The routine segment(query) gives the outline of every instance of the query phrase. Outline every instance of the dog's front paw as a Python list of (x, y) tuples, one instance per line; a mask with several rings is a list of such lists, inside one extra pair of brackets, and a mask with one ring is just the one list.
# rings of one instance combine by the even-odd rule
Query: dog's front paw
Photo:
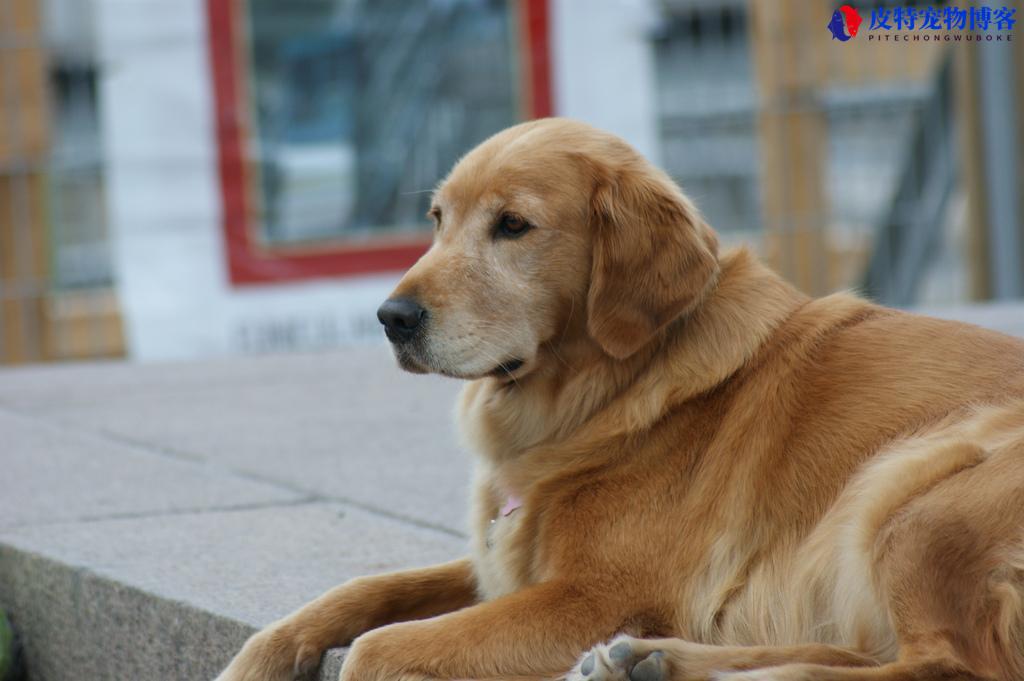
[(565, 681), (667, 681), (671, 678), (668, 661), (663, 651), (655, 649), (646, 641), (627, 636), (620, 636), (607, 643), (596, 646), (582, 656), (581, 660), (567, 677)]
[(215, 681), (289, 681), (306, 676), (318, 665), (323, 651), (304, 641), (285, 623), (276, 623), (250, 637), (241, 650)]
[(416, 656), (403, 643), (403, 639), (396, 634), (416, 623), (402, 623), (391, 625), (367, 632), (355, 640), (344, 660), (338, 681), (431, 681), (432, 677), (416, 670), (410, 666)]

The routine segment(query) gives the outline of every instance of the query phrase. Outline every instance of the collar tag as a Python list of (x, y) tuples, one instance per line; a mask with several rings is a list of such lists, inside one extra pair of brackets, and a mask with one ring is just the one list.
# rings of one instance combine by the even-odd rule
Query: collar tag
[(503, 506), (500, 511), (501, 516), (506, 517), (508, 516), (523, 505), (522, 499), (518, 496), (510, 495)]

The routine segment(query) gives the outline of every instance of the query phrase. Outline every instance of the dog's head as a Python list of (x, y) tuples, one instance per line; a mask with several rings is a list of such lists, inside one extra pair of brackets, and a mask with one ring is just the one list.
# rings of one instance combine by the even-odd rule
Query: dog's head
[(542, 347), (566, 342), (566, 334), (586, 335), (615, 360), (632, 356), (671, 321), (691, 311), (700, 301), (718, 272), (717, 238), (676, 185), (620, 139), (576, 121), (545, 119), (515, 126), (489, 138), (463, 158), (435, 191), (430, 216), (436, 225), (433, 246), (406, 274), (377, 313), (404, 369), (472, 379), (488, 376), (522, 378), (539, 367)]

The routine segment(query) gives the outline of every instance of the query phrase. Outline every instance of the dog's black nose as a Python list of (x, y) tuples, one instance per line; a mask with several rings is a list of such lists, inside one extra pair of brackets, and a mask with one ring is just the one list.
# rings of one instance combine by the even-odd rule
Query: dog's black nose
[(385, 327), (386, 334), (390, 341), (397, 343), (411, 340), (420, 326), (422, 320), (426, 314), (426, 310), (413, 300), (406, 298), (396, 298), (385, 301), (379, 308), (377, 312), (378, 319)]

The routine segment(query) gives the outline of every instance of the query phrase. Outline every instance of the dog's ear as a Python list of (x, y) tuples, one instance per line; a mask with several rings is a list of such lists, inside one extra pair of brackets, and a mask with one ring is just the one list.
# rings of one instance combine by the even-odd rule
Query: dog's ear
[(588, 332), (609, 355), (621, 360), (635, 353), (671, 321), (693, 310), (710, 288), (718, 273), (717, 238), (692, 204), (666, 175), (641, 159), (631, 160), (626, 167), (598, 172), (590, 207), (593, 236), (592, 270), (588, 298)]

